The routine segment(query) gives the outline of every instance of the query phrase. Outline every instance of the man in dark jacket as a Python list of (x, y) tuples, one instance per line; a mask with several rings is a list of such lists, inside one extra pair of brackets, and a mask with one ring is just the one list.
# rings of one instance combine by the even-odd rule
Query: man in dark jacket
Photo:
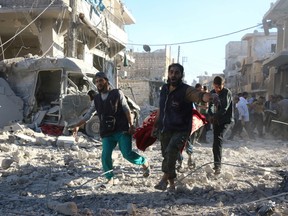
[(150, 173), (149, 166), (147, 160), (132, 150), (132, 135), (135, 131), (135, 126), (133, 125), (133, 121), (130, 110), (124, 95), (119, 89), (112, 89), (109, 84), (109, 80), (104, 72), (98, 72), (95, 76), (95, 80), (98, 92), (94, 99), (95, 110), (92, 110), (83, 117), (75, 126), (79, 126), (85, 123), (86, 120), (90, 119), (92, 113), (96, 110), (100, 121), (100, 135), (102, 139), (102, 165), (104, 170), (106, 174), (105, 175), (108, 180), (107, 185), (113, 185), (113, 172), (112, 153), (118, 142), (119, 148), (124, 158), (130, 162), (137, 165), (142, 165), (144, 171), (143, 176), (148, 177)]
[(155, 128), (157, 128), (159, 132), (159, 137), (161, 144), (161, 150), (163, 158), (162, 167), (163, 175), (159, 183), (153, 188), (160, 190), (166, 190), (169, 182), (170, 186), (170, 189), (175, 189), (174, 179), (176, 178), (176, 173), (175, 168), (177, 159), (180, 152), (184, 147), (190, 135), (192, 119), (192, 102), (200, 103), (201, 101), (208, 102), (210, 98), (210, 93), (201, 92), (190, 86), (182, 82), (184, 75), (184, 67), (176, 62), (168, 67), (168, 83), (163, 85), (160, 94), (160, 107), (157, 114)]
[(229, 124), (233, 121), (233, 109), (232, 102), (233, 98), (230, 90), (224, 87), (224, 80), (221, 76), (216, 76), (213, 81), (213, 85), (214, 89), (210, 92), (212, 95), (217, 94), (219, 97), (219, 101), (215, 100), (209, 103), (208, 113), (211, 117), (211, 121), (213, 126), (213, 146), (214, 166), (215, 174), (217, 175), (221, 173), (222, 146), (223, 142), (223, 136), (228, 128)]

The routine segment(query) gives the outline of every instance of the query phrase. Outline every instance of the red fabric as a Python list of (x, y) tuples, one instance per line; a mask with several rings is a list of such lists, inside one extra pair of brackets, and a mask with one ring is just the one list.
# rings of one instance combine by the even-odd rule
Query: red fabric
[(192, 120), (192, 126), (191, 135), (196, 131), (203, 126), (208, 123), (205, 117), (205, 116), (200, 113), (195, 109), (193, 109), (192, 112), (193, 119)]
[[(147, 147), (151, 146), (157, 139), (156, 137), (151, 136), (152, 131), (156, 116), (157, 111), (153, 111), (149, 116), (145, 118), (141, 127), (137, 128), (136, 131), (133, 136), (136, 140), (136, 145), (139, 150), (145, 151)], [(203, 126), (208, 123), (204, 115), (200, 114), (196, 109), (193, 109), (192, 115), (193, 115), (192, 125), (192, 129), (191, 134), (193, 133)]]
[(58, 136), (62, 135), (63, 129), (65, 127), (59, 126), (46, 124), (42, 124), (44, 125), (41, 125), (41, 129), (44, 134), (52, 135), (54, 136)]
[[(205, 117), (205, 116), (200, 113), (195, 109), (193, 107), (192, 112), (192, 127), (190, 135), (191, 135), (203, 126), (208, 123), (208, 122)], [(187, 140), (185, 144), (180, 151), (182, 153), (184, 149), (187, 144), (188, 141)]]
[(157, 111), (153, 111), (149, 116), (144, 119), (142, 126), (136, 129), (136, 131), (133, 136), (136, 140), (136, 145), (139, 150), (145, 151), (147, 147), (151, 146), (157, 139), (156, 137), (152, 137), (151, 135), (156, 116)]

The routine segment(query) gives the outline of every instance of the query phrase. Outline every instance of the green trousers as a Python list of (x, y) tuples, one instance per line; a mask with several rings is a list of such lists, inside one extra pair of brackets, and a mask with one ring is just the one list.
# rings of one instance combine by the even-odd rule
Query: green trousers
[[(117, 132), (109, 136), (105, 137), (102, 138), (102, 164), (104, 172), (105, 172), (109, 171), (113, 169), (112, 154), (113, 151), (117, 144), (118, 143), (119, 144), (119, 148), (124, 158), (130, 162), (137, 165), (143, 165), (146, 161), (146, 159), (142, 156), (133, 151), (132, 150), (132, 138), (130, 134), (121, 132)], [(111, 179), (114, 175), (113, 172), (109, 172), (105, 174), (105, 175), (107, 179)]]

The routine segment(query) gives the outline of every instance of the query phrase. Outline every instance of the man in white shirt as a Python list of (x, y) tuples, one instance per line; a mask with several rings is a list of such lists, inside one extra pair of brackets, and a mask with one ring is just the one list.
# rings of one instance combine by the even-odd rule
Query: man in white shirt
[[(239, 100), (237, 104), (236, 105), (239, 115), (239, 120), (236, 122), (237, 126), (235, 127), (239, 127), (239, 129), (240, 133), (243, 129), (243, 127), (244, 127), (250, 139), (254, 139), (254, 137), (253, 133), (250, 129), (249, 121), (250, 119), (249, 112), (248, 103), (246, 99), (248, 95), (248, 93), (246, 92), (242, 92), (244, 93), (237, 95), (239, 96)], [(235, 134), (232, 133), (228, 139), (231, 140), (232, 140)]]

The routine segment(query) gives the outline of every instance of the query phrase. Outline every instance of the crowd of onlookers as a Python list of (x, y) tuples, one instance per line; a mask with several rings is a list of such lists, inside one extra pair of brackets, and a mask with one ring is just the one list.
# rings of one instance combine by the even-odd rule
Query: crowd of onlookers
[[(269, 95), (266, 101), (265, 96), (257, 96), (253, 93), (249, 94), (248, 92), (243, 92), (235, 95), (234, 94), (233, 101), (234, 122), (229, 138), (228, 136), (228, 140), (233, 140), (235, 135), (242, 139), (243, 132), (251, 139), (255, 139), (256, 136), (263, 138), (266, 135), (271, 135), (277, 138), (286, 140), (288, 137), (288, 100), (281, 95)], [(211, 129), (210, 123), (208, 124), (200, 130), (200, 134), (198, 131), (198, 137), (197, 141), (205, 143), (206, 142), (206, 132)], [(201, 104), (196, 104), (197, 110), (202, 114), (206, 116), (209, 122), (209, 116), (207, 112), (208, 108), (208, 104), (199, 103)], [(197, 83), (195, 88), (208, 92), (207, 87)]]
[[(266, 101), (265, 96), (260, 96), (256, 97), (254, 93), (249, 96), (248, 92), (244, 92), (238, 94), (234, 96), (234, 117), (235, 123), (230, 136), (229, 139), (233, 139), (234, 135), (237, 134), (241, 137), (242, 127), (240, 126), (244, 126), (248, 135), (251, 139), (255, 139), (255, 133), (258, 137), (262, 137), (269, 134), (275, 136), (276, 138), (287, 139), (288, 123), (288, 117), (287, 113), (288, 107), (288, 99), (284, 99), (282, 95), (270, 95)], [(246, 109), (243, 113), (243, 107), (246, 103)], [(243, 116), (247, 117), (244, 120)]]

